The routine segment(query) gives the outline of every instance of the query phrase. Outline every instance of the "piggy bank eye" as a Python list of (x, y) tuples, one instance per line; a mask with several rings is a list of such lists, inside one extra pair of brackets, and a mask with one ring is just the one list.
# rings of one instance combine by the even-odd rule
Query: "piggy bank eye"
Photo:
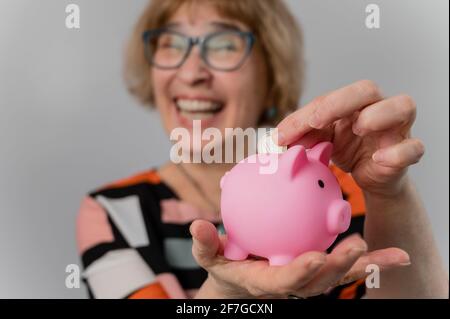
[(323, 181), (322, 180), (318, 180), (318, 185), (322, 188), (324, 188), (325, 185)]

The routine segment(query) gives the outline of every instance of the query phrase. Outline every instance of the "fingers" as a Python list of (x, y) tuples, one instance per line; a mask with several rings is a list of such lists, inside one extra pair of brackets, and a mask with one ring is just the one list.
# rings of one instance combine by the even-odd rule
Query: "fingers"
[(215, 227), (212, 223), (202, 220), (196, 220), (191, 224), (190, 229), (191, 234), (193, 238), (192, 254), (196, 260), (199, 265), (206, 269), (210, 267), (215, 263), (215, 259), (219, 250), (220, 246), (220, 242), (219, 237), (217, 231)]
[(314, 129), (309, 125), (308, 120), (313, 113), (314, 109), (312, 105), (307, 105), (302, 107), (296, 111), (290, 114), (278, 124), (276, 134), (274, 138), (278, 145), (282, 146), (291, 144), (295, 142), (299, 139), (304, 135)]
[(295, 141), (314, 128), (321, 129), (331, 124), (338, 119), (350, 116), (357, 111), (362, 109), (368, 105), (375, 103), (381, 100), (382, 96), (378, 88), (372, 81), (362, 80), (317, 98), (305, 106), (290, 115), (277, 126), (278, 130), (278, 143), (281, 145), (287, 145)]
[(387, 167), (401, 169), (409, 166), (418, 162), (424, 154), (425, 150), (424, 144), (418, 139), (411, 138), (405, 140), (400, 143), (384, 148), (378, 150), (373, 154), (372, 159), (379, 165)]
[(315, 278), (309, 282), (306, 286), (301, 289), (298, 293), (305, 294), (310, 296), (319, 294), (336, 285), (352, 267), (355, 262), (367, 251), (367, 245), (359, 235), (353, 235), (344, 240), (334, 249), (332, 253), (328, 255), (326, 264), (322, 268)]
[(250, 295), (257, 297), (268, 296), (285, 296), (291, 293), (311, 280), (320, 269), (326, 260), (326, 254), (319, 252), (309, 252), (299, 256), (295, 260), (288, 264), (283, 266), (269, 266), (268, 260), (227, 261), (223, 263), (218, 263), (210, 269), (215, 277), (239, 287), (243, 287), (248, 291)]
[(416, 113), (416, 107), (412, 98), (406, 95), (398, 95), (400, 96), (391, 97), (373, 104), (363, 109), (353, 125), (353, 131), (355, 135), (363, 136), (369, 133), (387, 130), (392, 128), (403, 127), (410, 128), (415, 119)]
[(295, 260), (288, 264), (283, 266), (277, 266), (261, 268), (261, 273), (255, 272), (255, 278), (256, 280), (248, 284), (247, 288), (252, 294), (259, 293), (256, 295), (275, 295), (286, 296), (296, 291), (301, 287), (307, 284), (318, 272), (325, 263), (326, 261), (326, 254), (319, 252), (309, 252), (298, 256)]
[(327, 95), (318, 98), (311, 103), (315, 106), (315, 110), (309, 121), (310, 126), (319, 129), (341, 118), (350, 116), (355, 112), (363, 108), (368, 105), (372, 104), (381, 100), (382, 96), (377, 86), (372, 81), (366, 80), (362, 80), (337, 90)]
[(338, 284), (340, 285), (355, 281), (365, 277), (369, 274), (366, 272), (367, 266), (372, 265), (377, 265), (381, 271), (396, 267), (407, 266), (411, 264), (409, 256), (406, 252), (398, 248), (389, 248), (373, 251), (365, 255), (358, 259), (358, 260), (341, 280)]
[(319, 142), (328, 141), (332, 141), (333, 139), (334, 127), (330, 126), (325, 129), (319, 130), (315, 130), (315, 129), (305, 134), (299, 139), (295, 142), (289, 145), (291, 147), (296, 144), (301, 145), (308, 149), (313, 147), (314, 146)]

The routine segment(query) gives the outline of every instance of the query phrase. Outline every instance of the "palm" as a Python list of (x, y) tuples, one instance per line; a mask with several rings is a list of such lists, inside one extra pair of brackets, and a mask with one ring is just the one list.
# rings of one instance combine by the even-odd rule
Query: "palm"
[(366, 277), (366, 266), (370, 264), (376, 264), (383, 270), (388, 268), (401, 266), (409, 261), (409, 256), (402, 250), (395, 248), (389, 248), (366, 253), (367, 245), (359, 235), (347, 237), (338, 244), (329, 255), (319, 252), (307, 252), (299, 256), (291, 262), (283, 266), (270, 266), (266, 260), (249, 259), (242, 261), (229, 261), (222, 255), (226, 241), (226, 235), (219, 238), (215, 226), (206, 221), (197, 220), (192, 223), (191, 230), (194, 240), (193, 255), (200, 266), (206, 269), (220, 295), (228, 297), (239, 298), (251, 296), (255, 297), (284, 297), (291, 294), (307, 297), (320, 294), (332, 287)]

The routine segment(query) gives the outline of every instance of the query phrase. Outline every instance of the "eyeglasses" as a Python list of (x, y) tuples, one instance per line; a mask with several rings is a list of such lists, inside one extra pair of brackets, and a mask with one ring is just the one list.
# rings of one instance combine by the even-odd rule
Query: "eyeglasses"
[(238, 69), (243, 63), (251, 51), (255, 38), (251, 32), (246, 32), (235, 30), (229, 30), (217, 32), (209, 34), (204, 37), (190, 37), (176, 31), (168, 29), (158, 29), (145, 31), (142, 37), (145, 47), (145, 54), (149, 63), (158, 68), (165, 69), (176, 69), (182, 65), (189, 55), (193, 46), (198, 44), (200, 48), (200, 55), (205, 64), (210, 68), (222, 71), (232, 71)]

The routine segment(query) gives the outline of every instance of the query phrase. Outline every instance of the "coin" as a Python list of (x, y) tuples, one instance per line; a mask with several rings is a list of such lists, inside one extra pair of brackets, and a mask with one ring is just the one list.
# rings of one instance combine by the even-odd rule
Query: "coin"
[(259, 154), (278, 154), (287, 151), (287, 146), (280, 146), (276, 144), (273, 138), (274, 132), (277, 130), (273, 129), (269, 129), (271, 130), (267, 131), (259, 137), (257, 149)]

